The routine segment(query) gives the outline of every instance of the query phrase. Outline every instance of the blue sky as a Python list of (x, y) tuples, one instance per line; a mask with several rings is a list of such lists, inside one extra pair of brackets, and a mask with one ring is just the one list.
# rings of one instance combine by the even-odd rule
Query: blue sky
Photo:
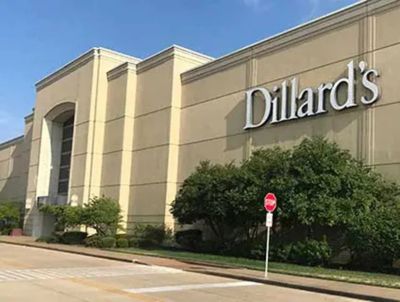
[(35, 101), (34, 83), (92, 47), (101, 46), (143, 58), (171, 45), (176, 44), (216, 57), (220, 56), (327, 13), (356, 2), (355, 0), (34, 0), (0, 0), (0, 142), (23, 133), (23, 117), (30, 113)]

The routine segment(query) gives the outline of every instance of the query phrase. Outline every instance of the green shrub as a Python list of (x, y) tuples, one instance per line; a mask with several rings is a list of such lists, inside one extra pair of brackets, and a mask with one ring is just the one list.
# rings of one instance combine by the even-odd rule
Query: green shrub
[(201, 243), (203, 241), (202, 236), (202, 230), (192, 229), (191, 230), (187, 230), (179, 231), (175, 233), (175, 239), (178, 244), (182, 247), (189, 250), (198, 250)]
[(83, 219), (82, 223), (88, 227), (95, 229), (97, 234), (100, 236), (115, 236), (118, 229), (121, 229), (120, 224), (122, 220), (121, 211), (118, 201), (111, 198), (106, 197), (96, 197), (92, 198), (89, 202), (84, 208)]
[(120, 238), (116, 240), (116, 244), (117, 248), (127, 248), (129, 247), (129, 243), (128, 239), (122, 238)]
[(0, 234), (6, 235), (10, 235), (9, 234), (13, 228), (16, 228), (20, 226), (21, 215), (21, 211), (20, 207), (18, 203), (10, 202), (4, 202), (0, 203)]
[[(280, 244), (276, 245), (272, 245), (270, 249), (270, 255), (269, 255), (271, 260), (279, 262), (288, 262), (290, 257), (291, 247), (292, 249), (292, 244)], [(264, 250), (264, 254), (265, 256), (265, 252)], [(265, 245), (264, 248), (265, 250)]]
[(213, 248), (220, 253), (236, 257), (250, 257), (251, 253), (251, 250), (255, 248), (255, 246), (252, 242), (244, 240), (242, 240), (235, 243), (228, 248), (224, 247), (218, 246), (218, 242), (215, 243)]
[(294, 263), (313, 266), (320, 266), (328, 263), (331, 256), (331, 249), (328, 244), (325, 240), (321, 241), (313, 240), (306, 240), (291, 244), (290, 251), (288, 256), (288, 260)]
[(128, 240), (129, 244), (129, 247), (139, 247), (138, 239), (134, 237), (133, 237)]
[(42, 205), (39, 210), (44, 213), (53, 215), (55, 219), (55, 231), (63, 231), (67, 228), (71, 228), (78, 227), (83, 224), (83, 214), (84, 210), (81, 206), (73, 207), (66, 205)]
[(256, 235), (255, 229), (265, 220), (265, 213), (259, 203), (263, 196), (254, 196), (256, 192), (252, 187), (253, 180), (248, 173), (232, 163), (224, 164), (214, 164), (207, 161), (200, 163), (195, 172), (186, 179), (172, 204), (171, 212), (180, 224), (192, 224), (198, 222), (204, 222), (206, 227), (211, 230), (214, 238), (223, 248), (229, 248), (236, 243), (238, 237)]
[(114, 248), (116, 244), (116, 239), (113, 237), (102, 237), (100, 243), (101, 241), (100, 245), (101, 243), (101, 248)]
[(70, 231), (68, 232), (64, 232), (61, 236), (61, 242), (67, 244), (72, 244), (76, 245), (83, 244), (88, 234), (86, 232), (74, 231)]
[(160, 246), (166, 237), (166, 229), (164, 225), (136, 225), (133, 230), (131, 242), (132, 246), (141, 247), (149, 247)]
[[(171, 206), (171, 212), (176, 220), (182, 224), (203, 223), (211, 232), (220, 252), (236, 253), (256, 258), (262, 257), (263, 247), (257, 243), (258, 235), (263, 228), (266, 214), (261, 204), (266, 192), (274, 192), (278, 200), (278, 207), (274, 214), (273, 235), (282, 238), (280, 245), (271, 248), (271, 254), (273, 259), (311, 265), (326, 265), (332, 253), (349, 249), (352, 256), (352, 264), (366, 268), (372, 265), (379, 268), (391, 266), (393, 259), (400, 259), (400, 186), (387, 181), (378, 173), (352, 156), (348, 150), (341, 149), (338, 144), (329, 141), (322, 137), (305, 138), (300, 144), (289, 150), (278, 147), (270, 149), (261, 149), (253, 151), (250, 158), (241, 163), (214, 164), (210, 162), (200, 162), (196, 169), (184, 182)], [(194, 240), (189, 239), (189, 242), (181, 245), (194, 245)], [(326, 237), (326, 241), (319, 240)]]
[(400, 258), (400, 204), (375, 209), (372, 213), (362, 216), (355, 220), (347, 232), (348, 246), (351, 252), (351, 266), (359, 268), (362, 267), (373, 270), (390, 268), (394, 260)]
[(93, 228), (99, 236), (114, 236), (119, 228), (122, 218), (119, 203), (115, 200), (104, 196), (102, 197), (93, 197), (83, 208), (82, 206), (72, 207), (68, 205), (44, 205), (40, 207), (40, 211), (45, 213), (52, 214), (56, 220), (55, 227), (57, 231), (64, 231), (65, 229), (78, 227), (83, 225), (89, 228)]
[(60, 237), (58, 235), (54, 234), (46, 236), (42, 236), (36, 239), (36, 242), (54, 243), (60, 243)]
[(89, 247), (93, 247), (97, 248), (101, 247), (101, 239), (103, 238), (97, 235), (92, 235), (88, 237), (84, 240), (84, 242), (85, 246)]

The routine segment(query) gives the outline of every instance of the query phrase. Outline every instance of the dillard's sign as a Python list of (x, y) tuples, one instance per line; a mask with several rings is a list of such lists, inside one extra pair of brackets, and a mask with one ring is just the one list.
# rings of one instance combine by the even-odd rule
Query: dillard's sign
[[(272, 92), (262, 87), (253, 88), (246, 92), (246, 123), (243, 129), (250, 129), (259, 127), (263, 125), (268, 121), (272, 124), (289, 120), (293, 120), (310, 116), (326, 113), (326, 98), (329, 97), (329, 103), (334, 110), (339, 111), (358, 106), (355, 97), (355, 92), (356, 72), (360, 74), (362, 86), (368, 91), (368, 96), (365, 95), (360, 98), (361, 103), (365, 105), (370, 105), (377, 101), (379, 97), (379, 88), (373, 80), (380, 75), (376, 69), (367, 69), (367, 62), (361, 61), (355, 70), (354, 61), (350, 61), (347, 66), (347, 77), (342, 78), (332, 83), (326, 83), (322, 84), (316, 89), (306, 88), (298, 92), (298, 80), (295, 76), (290, 82), (290, 88), (287, 80), (283, 81), (281, 85), (273, 87)], [(265, 103), (265, 110), (262, 118), (259, 122), (254, 122), (253, 111), (254, 102), (256, 94), (260, 94)], [(338, 101), (338, 89), (347, 88), (346, 100)], [(287, 102), (290, 95), (290, 103)], [(298, 101), (302, 102), (299, 107)]]

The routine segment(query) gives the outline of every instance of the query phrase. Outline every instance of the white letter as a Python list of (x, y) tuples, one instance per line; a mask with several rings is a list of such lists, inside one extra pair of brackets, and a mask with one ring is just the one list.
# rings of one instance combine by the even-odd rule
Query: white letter
[(369, 69), (363, 76), (362, 81), (363, 86), (372, 92), (372, 97), (369, 101), (364, 95), (361, 99), (361, 102), (366, 105), (368, 105), (373, 103), (376, 101), (377, 101), (379, 94), (379, 89), (376, 83), (375, 83), (371, 81), (370, 82), (369, 75), (372, 74), (376, 77), (380, 76), (379, 75), (377, 71), (373, 69)]
[[(352, 107), (357, 106), (354, 99), (354, 62), (352, 61), (347, 65), (348, 67), (348, 78), (343, 78), (338, 80), (334, 85), (331, 92), (330, 97), (330, 101), (331, 105), (334, 109), (339, 111), (344, 109)], [(342, 105), (338, 104), (337, 97), (337, 91), (338, 87), (342, 84), (347, 84), (348, 90), (348, 96), (346, 102)]]
[(286, 79), (283, 83), (282, 81), (281, 98), (281, 112), (280, 121), (284, 121), (288, 119), (287, 116), (287, 83)]
[(272, 117), (270, 122), (271, 124), (279, 122), (278, 115), (278, 100), (279, 96), (278, 95), (271, 101)]
[(297, 78), (293, 78), (291, 81), (291, 102), (290, 111), (290, 115), (289, 119), (297, 119), (296, 113), (297, 109), (297, 101), (298, 85)]
[(332, 83), (329, 83), (325, 84), (321, 84), (318, 88), (318, 106), (317, 110), (315, 114), (319, 114), (327, 112), (325, 108), (325, 91), (330, 90), (332, 89), (333, 85)]
[[(262, 126), (268, 119), (270, 114), (271, 108), (271, 96), (268, 90), (264, 88), (254, 88), (246, 92), (246, 124), (243, 129), (247, 129), (256, 128)], [(253, 100), (254, 102), (253, 96), (256, 92), (261, 92), (264, 98), (265, 104), (265, 108), (264, 115), (260, 122), (257, 124), (253, 124)]]
[(314, 115), (313, 108), (313, 90), (310, 88), (306, 88), (302, 90), (300, 94), (299, 99), (303, 99), (306, 94), (306, 100), (299, 108), (297, 112), (297, 116), (300, 118), (307, 116), (309, 116)]

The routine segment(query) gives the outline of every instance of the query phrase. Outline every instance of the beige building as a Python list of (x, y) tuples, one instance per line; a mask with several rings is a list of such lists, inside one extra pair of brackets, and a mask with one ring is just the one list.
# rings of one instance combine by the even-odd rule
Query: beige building
[(177, 46), (173, 46), (143, 60), (101, 48), (94, 48), (43, 79), (36, 84), (37, 95), (34, 113), (25, 118), (25, 136), (0, 144), (0, 200), (15, 200), (26, 201), (25, 233), (36, 235), (45, 234), (51, 231), (52, 220), (37, 211), (37, 203), (83, 204), (92, 196), (106, 195), (119, 199), (128, 228), (136, 223), (160, 223), (173, 224), (169, 206), (181, 184), (199, 162), (206, 159), (216, 162), (239, 161), (248, 158), (254, 148), (276, 146), (291, 147), (307, 136), (322, 135), (337, 142), (390, 178), (400, 181), (400, 141), (396, 138), (400, 130), (400, 88), (398, 75), (400, 68), (400, 0), (371, 0), (365, 1), (244, 48), (217, 59)]

